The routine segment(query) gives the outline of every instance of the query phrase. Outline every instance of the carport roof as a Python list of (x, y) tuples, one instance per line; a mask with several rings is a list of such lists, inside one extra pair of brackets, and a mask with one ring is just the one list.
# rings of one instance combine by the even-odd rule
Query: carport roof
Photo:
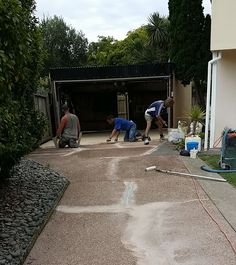
[(50, 76), (52, 81), (69, 81), (96, 80), (115, 79), (138, 78), (164, 77), (171, 76), (173, 69), (173, 63), (154, 63), (150, 64), (125, 65), (111, 66), (98, 66), (76, 67), (70, 67), (56, 68), (50, 69)]

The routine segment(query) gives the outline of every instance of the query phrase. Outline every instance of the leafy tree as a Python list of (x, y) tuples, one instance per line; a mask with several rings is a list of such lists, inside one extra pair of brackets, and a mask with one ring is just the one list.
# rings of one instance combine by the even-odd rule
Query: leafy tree
[(88, 60), (88, 64), (99, 65), (111, 65), (134, 64), (141, 63), (167, 61), (168, 57), (168, 52), (166, 47), (159, 48), (156, 44), (155, 48), (150, 42), (150, 38), (147, 31), (147, 27), (144, 25), (132, 31), (128, 32), (126, 38), (120, 41), (115, 40), (113, 37), (109, 37), (99, 36), (98, 42), (93, 42), (89, 45)]
[(206, 81), (207, 66), (207, 62), (210, 58), (209, 44), (210, 34), (210, 16), (204, 17), (202, 4), (202, 0), (196, 0), (192, 1), (186, 0), (169, 0), (169, 9), (170, 31), (170, 58), (176, 65), (176, 76), (184, 85), (189, 84), (192, 80), (194, 83), (195, 92), (200, 105), (204, 105), (204, 97), (203, 92)]
[(44, 18), (40, 24), (41, 31), (43, 36), (43, 44), (45, 53), (44, 56), (43, 74), (47, 75), (50, 68), (56, 67), (77, 66), (84, 65), (87, 60), (87, 54), (88, 42), (81, 30), (78, 32), (66, 24), (63, 19), (56, 16), (52, 18)]
[(164, 62), (168, 61), (169, 56), (168, 52), (169, 44), (169, 20), (165, 17), (160, 17), (158, 13), (153, 13), (148, 19), (149, 23), (138, 28), (132, 31), (128, 31), (126, 38), (120, 41), (115, 40), (113, 37), (109, 37), (99, 36), (98, 42), (93, 42), (89, 45), (88, 60), (88, 64), (101, 65), (113, 65), (132, 64), (143, 63), (160, 62)]
[(110, 58), (111, 63), (116, 65), (123, 64), (131, 64), (140, 63), (144, 61), (147, 61), (145, 47), (148, 40), (145, 28), (143, 26), (132, 31), (129, 31), (125, 39), (117, 42), (113, 45), (113, 49)]
[(98, 42), (92, 42), (89, 46), (89, 54), (88, 58), (90, 64), (103, 65), (114, 65), (131, 64), (137, 62), (137, 52), (140, 47), (143, 47), (145, 40), (147, 43), (146, 33), (144, 33), (143, 29), (139, 28), (137, 30), (129, 32), (124, 40), (118, 41), (111, 37), (99, 36)]
[(109, 59), (111, 54), (113, 50), (114, 44), (118, 41), (113, 38), (114, 37), (107, 36), (109, 37), (102, 36), (98, 36), (98, 41), (96, 42), (92, 42), (89, 44), (88, 53), (88, 63), (94, 65), (106, 65), (111, 64)]
[(134, 64), (140, 63), (144, 63), (159, 62), (165, 60), (165, 55), (163, 54), (161, 49), (157, 48), (157, 46), (154, 47), (150, 42), (150, 38), (148, 34), (146, 25), (145, 25), (132, 31), (128, 32), (127, 37), (120, 43), (123, 47), (124, 52), (124, 56), (123, 58), (125, 63), (136, 63)]
[(41, 137), (43, 130), (44, 120), (34, 109), (33, 94), (37, 87), (38, 74), (41, 63), (41, 41), (39, 32), (37, 26), (37, 21), (33, 14), (35, 7), (35, 2), (31, 0), (26, 1), (22, 0), (12, 0), (4, 1), (0, 0), (0, 92), (0, 177), (5, 177), (9, 176), (12, 167), (19, 161), (21, 157), (37, 145), (38, 141)]

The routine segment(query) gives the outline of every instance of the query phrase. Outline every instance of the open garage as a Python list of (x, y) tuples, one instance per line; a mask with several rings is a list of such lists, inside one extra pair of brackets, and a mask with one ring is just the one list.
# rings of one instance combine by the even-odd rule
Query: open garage
[[(173, 65), (169, 63), (163, 64), (154, 64), (136, 65), (114, 66), (92, 67), (60, 68), (50, 70), (50, 75), (52, 83), (54, 103), (55, 122), (57, 127), (59, 123), (61, 113), (60, 110), (62, 104), (67, 103), (75, 114), (80, 118), (81, 126), (83, 131), (103, 131), (109, 129), (109, 125), (106, 122), (106, 116), (110, 114), (121, 117), (134, 120), (137, 124), (139, 129), (143, 129), (145, 125), (144, 112), (150, 103), (156, 100), (164, 99), (169, 96), (173, 96)], [(171, 113), (166, 113), (169, 126), (174, 122)]]

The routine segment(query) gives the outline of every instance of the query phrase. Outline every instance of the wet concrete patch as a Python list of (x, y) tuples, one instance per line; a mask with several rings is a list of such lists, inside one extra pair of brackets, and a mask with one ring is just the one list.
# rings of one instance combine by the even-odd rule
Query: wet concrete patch
[(139, 155), (150, 149), (149, 147), (135, 148), (123, 147), (125, 148), (111, 148), (88, 150), (84, 150), (84, 151), (77, 154), (78, 158), (83, 157), (83, 159), (88, 159), (96, 157), (115, 157), (120, 156), (118, 157), (126, 156), (130, 156)]

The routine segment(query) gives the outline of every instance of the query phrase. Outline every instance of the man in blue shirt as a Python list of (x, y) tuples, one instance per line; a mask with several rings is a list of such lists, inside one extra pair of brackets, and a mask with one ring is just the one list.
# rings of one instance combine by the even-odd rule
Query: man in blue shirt
[(115, 118), (111, 115), (106, 118), (106, 119), (109, 124), (114, 124), (114, 128), (112, 131), (110, 136), (107, 140), (107, 142), (111, 141), (111, 140), (114, 136), (115, 141), (118, 141), (118, 137), (120, 133), (120, 131), (126, 131), (124, 138), (124, 141), (128, 142), (126, 141), (132, 142), (136, 141), (136, 128), (137, 128), (136, 124), (132, 121), (127, 120), (123, 118)]
[(147, 109), (145, 112), (146, 127), (144, 137), (144, 143), (145, 145), (149, 144), (149, 139), (148, 135), (151, 127), (152, 121), (154, 120), (159, 129), (160, 133), (160, 140), (164, 139), (163, 130), (163, 126), (167, 126), (167, 124), (165, 120), (161, 117), (161, 112), (165, 109), (173, 106), (174, 102), (173, 98), (167, 98), (165, 101), (161, 100), (153, 102)]

